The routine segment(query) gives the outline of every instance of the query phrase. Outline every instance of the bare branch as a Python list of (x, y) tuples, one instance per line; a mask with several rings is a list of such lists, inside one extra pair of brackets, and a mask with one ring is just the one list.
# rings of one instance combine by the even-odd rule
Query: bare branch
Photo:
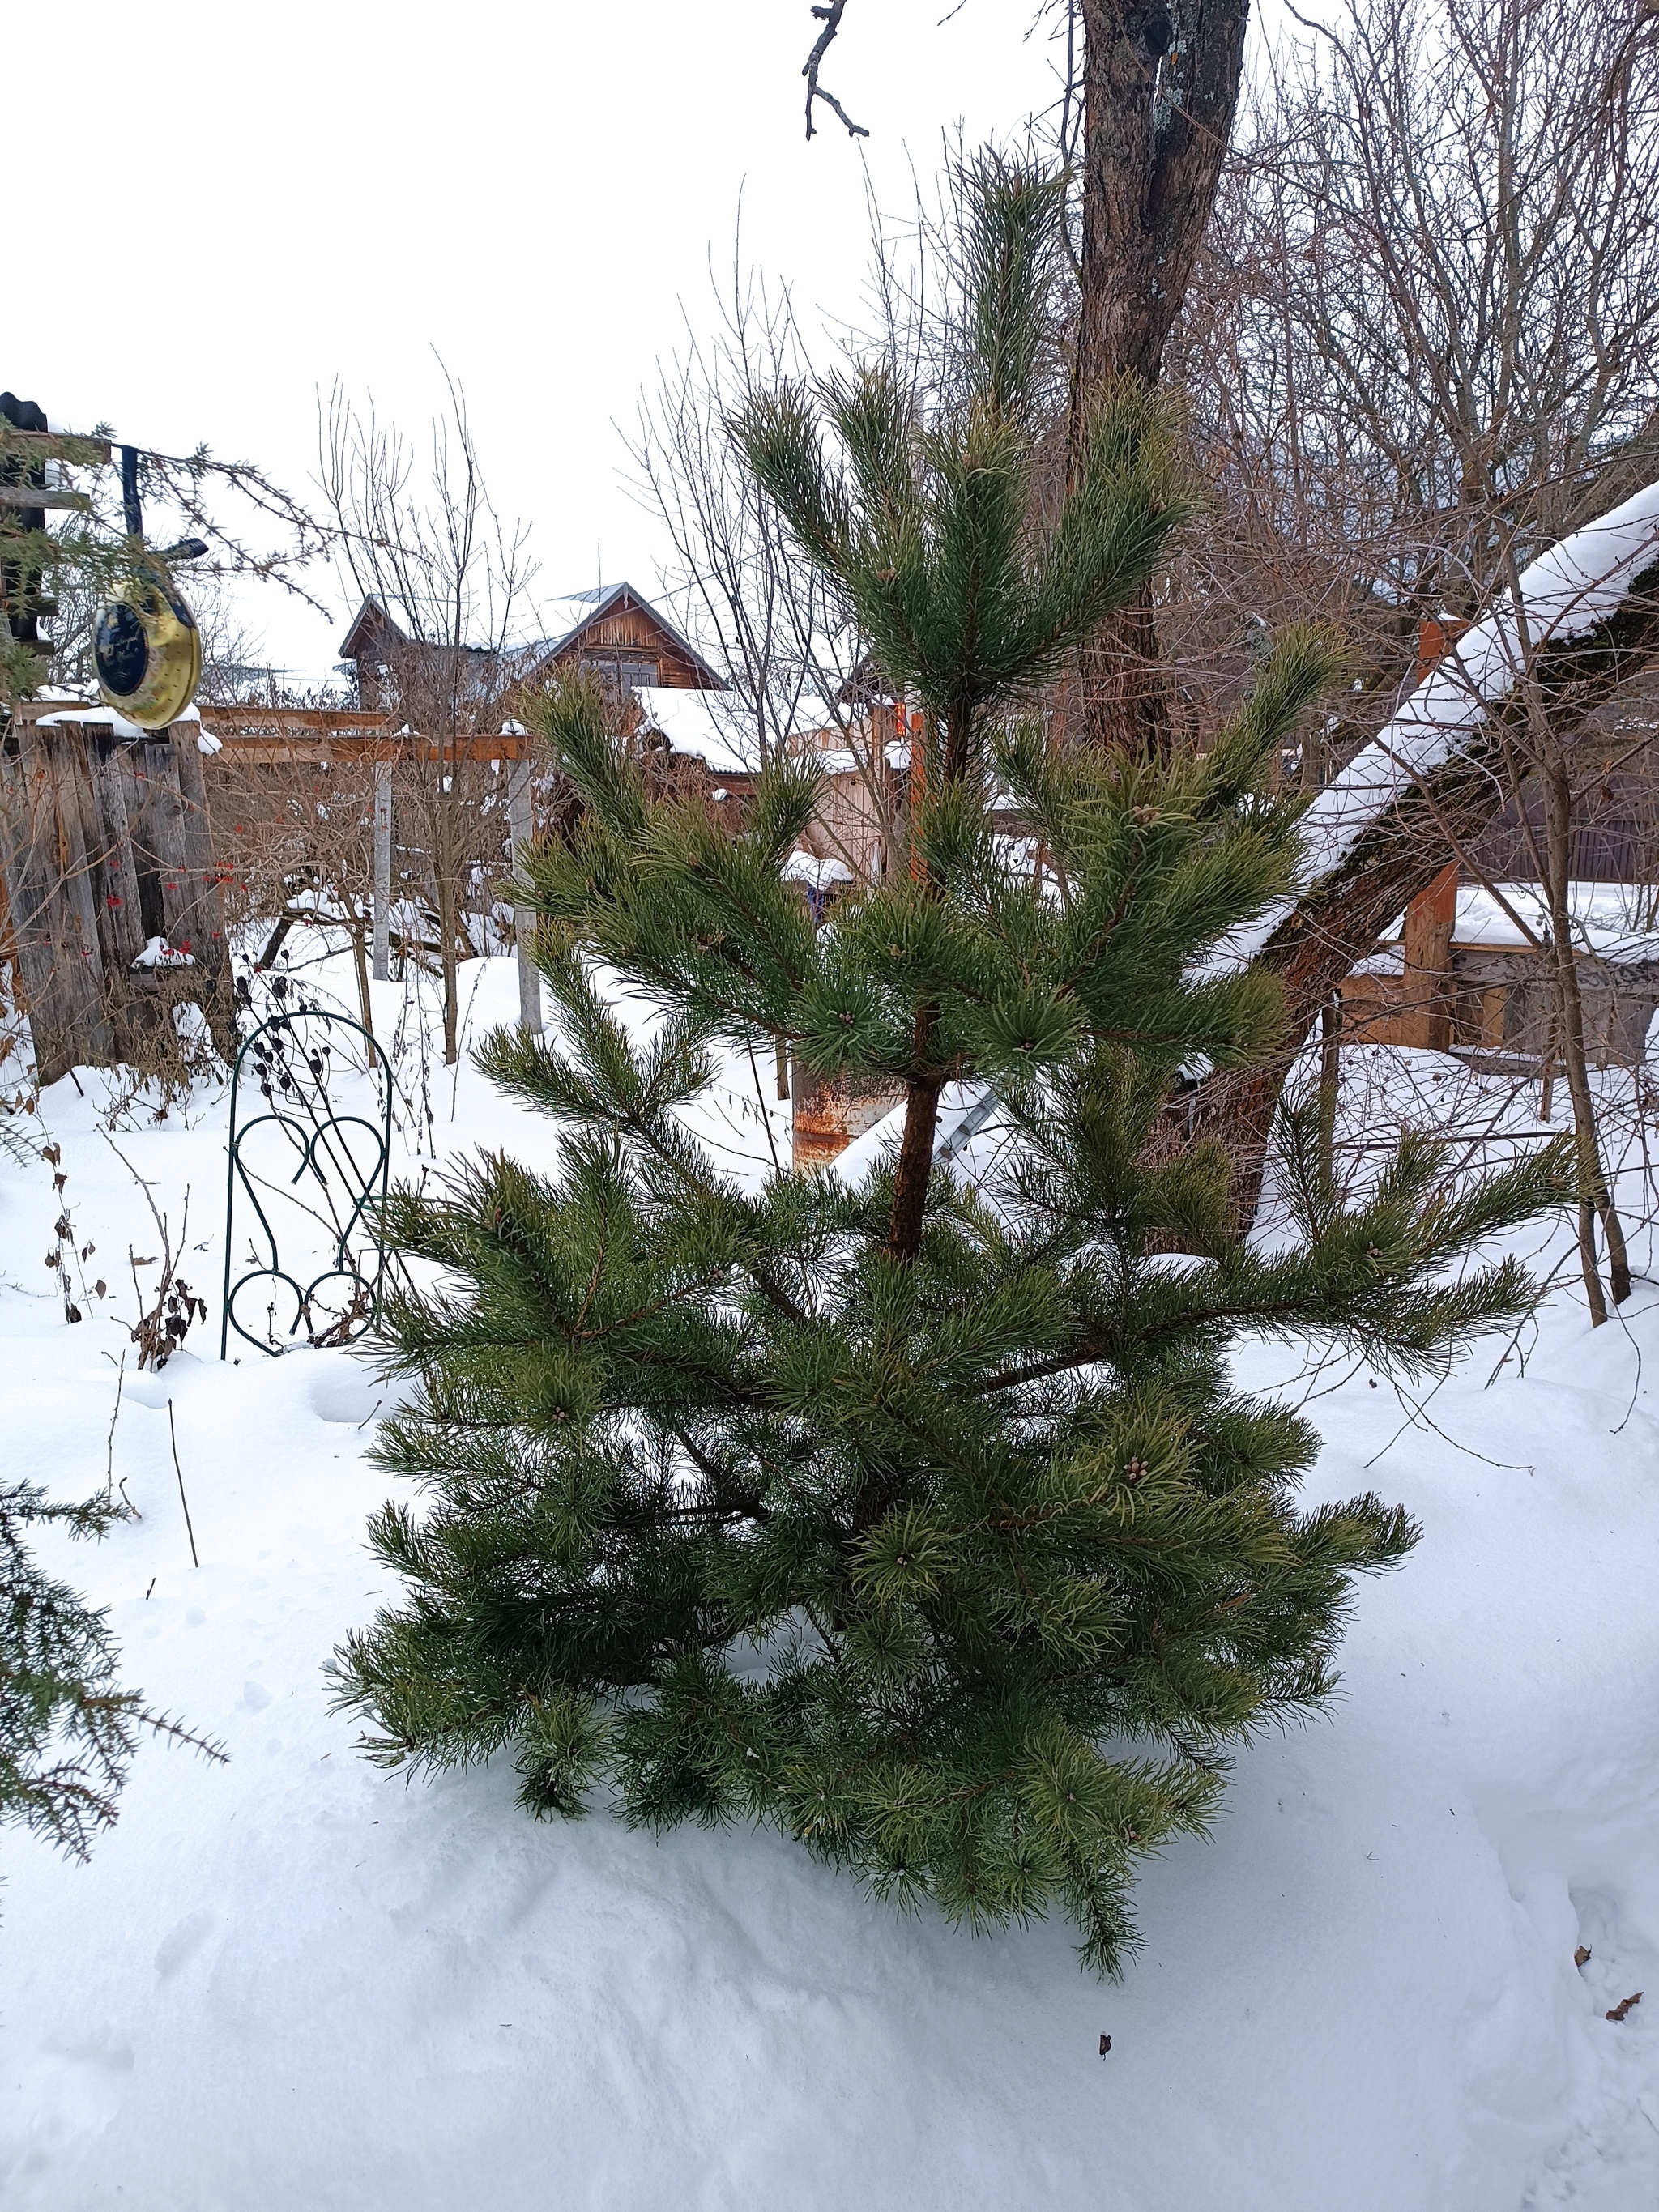
[(819, 100), (830, 107), (852, 137), (869, 137), (868, 130), (851, 120), (837, 98), (819, 84), (821, 62), (840, 28), (847, 0), (829, 0), (829, 5), (814, 5), (810, 12), (824, 25), (802, 70), (807, 83), (805, 106), (805, 136), (809, 140), (815, 135), (814, 105)]

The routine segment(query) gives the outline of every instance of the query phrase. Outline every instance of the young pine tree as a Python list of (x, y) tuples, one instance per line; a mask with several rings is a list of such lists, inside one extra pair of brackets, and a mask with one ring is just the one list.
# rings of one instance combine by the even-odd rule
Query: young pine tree
[[(925, 1899), (975, 1927), (1066, 1910), (1093, 1968), (1114, 1972), (1133, 1940), (1126, 1901), (1136, 1859), (1212, 1819), (1226, 1747), (1324, 1701), (1353, 1576), (1400, 1561), (1416, 1531), (1375, 1496), (1304, 1512), (1294, 1494), (1317, 1439), (1292, 1411), (1234, 1391), (1226, 1352), (1237, 1331), (1344, 1341), (1408, 1371), (1443, 1364), (1468, 1333), (1516, 1316), (1530, 1291), (1516, 1267), (1463, 1264), (1478, 1241), (1560, 1194), (1553, 1157), (1449, 1195), (1431, 1152), (1407, 1145), (1352, 1209), (1321, 1185), (1305, 1240), (1277, 1255), (1241, 1243), (1215, 1151), (1154, 1158), (1149, 1139), (1183, 1066), (1242, 1062), (1276, 1042), (1273, 986), (1258, 975), (1194, 980), (1197, 958), (1289, 880), (1292, 816), (1261, 793), (1266, 765), (1332, 673), (1330, 649), (1310, 634), (1284, 639), (1243, 711), (1201, 756), (1158, 767), (1050, 746), (1036, 708), (1043, 687), (1140, 585), (1189, 507), (1169, 413), (1130, 388), (1095, 408), (1063, 501), (1040, 498), (1042, 289), (1060, 204), (1048, 179), (987, 161), (967, 188), (965, 312), (930, 403), (885, 363), (771, 398), (734, 426), (757, 483), (863, 625), (886, 684), (925, 711), (909, 820), (910, 860), (818, 931), (779, 869), (816, 805), (810, 766), (775, 761), (736, 834), (698, 803), (652, 797), (593, 690), (572, 682), (546, 701), (542, 727), (586, 804), (573, 842), (528, 857), (557, 1041), (498, 1033), (483, 1055), (489, 1073), (562, 1125), (556, 1174), (484, 1157), (444, 1192), (398, 1198), (392, 1228), (434, 1285), (391, 1307), (386, 1359), (416, 1384), (380, 1446), (385, 1465), (426, 1486), (428, 1508), (385, 1507), (373, 1542), (410, 1594), (338, 1655), (339, 1690), (386, 1764), (436, 1767), (513, 1748), (529, 1810), (570, 1816), (605, 1796), (635, 1823), (762, 1821), (901, 1903)], [(851, 1189), (835, 1174), (733, 1178), (692, 1134), (685, 1114), (721, 1058), (779, 1038), (811, 1070), (880, 1073), (904, 1089), (903, 1135), (891, 1163)], [(971, 1188), (933, 1159), (942, 1086), (993, 1094), (1006, 1165)], [(990, 799), (1011, 791), (1047, 858), (1038, 881), (993, 832)], [(614, 1011), (617, 978), (661, 1016), (641, 1042)]]
[(118, 1686), (115, 1645), (104, 1614), (42, 1568), (27, 1545), (30, 1528), (56, 1522), (75, 1537), (103, 1537), (129, 1510), (102, 1494), (80, 1503), (52, 1503), (37, 1486), (16, 1481), (0, 1484), (0, 1820), (18, 1822), (80, 1861), (88, 1857), (93, 1836), (115, 1822), (118, 1794), (142, 1731), (184, 1742), (218, 1763), (227, 1757), (220, 1745), (145, 1707), (140, 1693)]

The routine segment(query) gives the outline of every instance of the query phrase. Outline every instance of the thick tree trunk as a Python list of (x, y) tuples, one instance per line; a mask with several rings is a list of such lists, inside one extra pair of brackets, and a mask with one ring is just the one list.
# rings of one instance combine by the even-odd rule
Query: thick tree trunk
[(1084, 400), (1114, 377), (1126, 374), (1153, 385), (1212, 211), (1239, 91), (1249, 0), (1081, 0), (1085, 37), (1084, 183), (1078, 386)]
[[(1073, 415), (1073, 444), (1094, 396), (1118, 376), (1154, 385), (1212, 210), (1239, 92), (1249, 0), (1082, 0), (1085, 52), (1081, 299)], [(1169, 678), (1159, 660), (1150, 586), (1084, 650), (1082, 672), (1086, 723), (1093, 742), (1141, 757), (1156, 757), (1167, 748), (1170, 729)]]

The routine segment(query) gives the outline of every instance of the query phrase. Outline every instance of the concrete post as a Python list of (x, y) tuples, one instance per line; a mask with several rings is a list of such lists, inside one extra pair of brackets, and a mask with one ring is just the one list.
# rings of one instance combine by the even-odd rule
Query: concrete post
[(374, 830), (373, 973), (376, 981), (390, 981), (390, 922), (392, 871), (392, 798), (390, 764), (376, 764)]
[[(520, 1027), (526, 1035), (539, 1035), (543, 1027), (541, 977), (532, 956), (536, 917), (532, 908), (519, 906), (514, 912), (520, 993)], [(508, 810), (514, 867), (518, 869), (522, 848), (529, 842), (532, 831), (532, 761), (520, 757), (509, 764)]]

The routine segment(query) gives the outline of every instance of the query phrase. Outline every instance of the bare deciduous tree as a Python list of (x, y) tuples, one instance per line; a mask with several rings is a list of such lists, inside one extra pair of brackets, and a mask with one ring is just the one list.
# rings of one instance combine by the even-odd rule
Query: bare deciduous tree
[[(709, 710), (741, 755), (763, 766), (776, 749), (811, 731), (833, 727), (851, 758), (884, 853), (891, 850), (896, 830), (890, 777), (867, 714), (869, 676), (856, 623), (827, 579), (793, 549), (774, 507), (759, 494), (732, 443), (730, 422), (764, 391), (810, 380), (811, 367), (787, 297), (745, 271), (735, 253), (729, 289), (717, 293), (719, 319), (710, 341), (689, 337), (685, 349), (664, 367), (656, 390), (643, 398), (630, 449), (641, 497), (665, 527), (673, 556), (661, 579), (677, 615), (727, 682), (727, 691), (707, 696)], [(859, 856), (837, 846), (839, 857), (860, 873)]]
[(1250, 112), (1210, 244), (1224, 310), (1208, 340), (1203, 395), (1227, 441), (1270, 462), (1248, 480), (1289, 535), (1334, 538), (1399, 599), (1425, 614), (1474, 612), (1502, 585), (1510, 556), (1522, 562), (1592, 512), (1610, 455), (1622, 451), (1628, 490), (1659, 462), (1659, 237), (1650, 215), (1659, 185), (1659, 15), (1583, 10), (1554, 0), (1349, 0), (1328, 29), (1274, 57)]
[(431, 879), (442, 945), (446, 1061), (453, 1064), (459, 1050), (458, 963), (465, 875), (461, 780), (471, 738), (499, 731), (502, 708), (521, 671), (512, 646), (533, 572), (526, 554), (526, 528), (502, 522), (489, 499), (461, 390), (445, 371), (449, 412), (434, 421), (425, 483), (416, 487), (415, 451), (401, 432), (357, 410), (337, 386), (319, 421), (323, 492), (338, 527), (337, 557), (359, 597), (376, 602), (403, 635), (391, 643), (381, 677), (382, 701), (401, 716), (410, 735), (408, 767), (424, 818)]
[[(1659, 240), (1649, 214), (1659, 189), (1659, 18), (1617, 13), (1589, 17), (1557, 0), (1350, 0), (1332, 23), (1273, 58), (1221, 192), (1214, 226), (1174, 351), (1222, 503), (1211, 537), (1219, 561), (1232, 557), (1234, 611), (1246, 613), (1250, 585), (1274, 570), (1302, 604), (1324, 599), (1384, 667), (1425, 621), (1446, 635), (1504, 593), (1537, 550), (1659, 473)], [(1528, 775), (1541, 775), (1547, 801), (1536, 872), (1565, 917), (1572, 798), (1570, 741), (1646, 663), (1655, 646), (1655, 609), (1638, 594), (1595, 651), (1523, 648), (1510, 708), (1475, 759), (1456, 757), (1377, 823), (1333, 880), (1316, 887), (1267, 951), (1291, 986), (1291, 1045), (1299, 1044), (1346, 969), (1454, 853), (1465, 855)], [(1616, 1256), (1620, 1237), (1601, 1174), (1574, 994), (1570, 924), (1557, 917), (1558, 1029), (1591, 1192)], [(1246, 1158), (1258, 1156), (1277, 1084), (1236, 1085), (1215, 1117)], [(1370, 733), (1360, 720), (1345, 729), (1348, 750)]]

